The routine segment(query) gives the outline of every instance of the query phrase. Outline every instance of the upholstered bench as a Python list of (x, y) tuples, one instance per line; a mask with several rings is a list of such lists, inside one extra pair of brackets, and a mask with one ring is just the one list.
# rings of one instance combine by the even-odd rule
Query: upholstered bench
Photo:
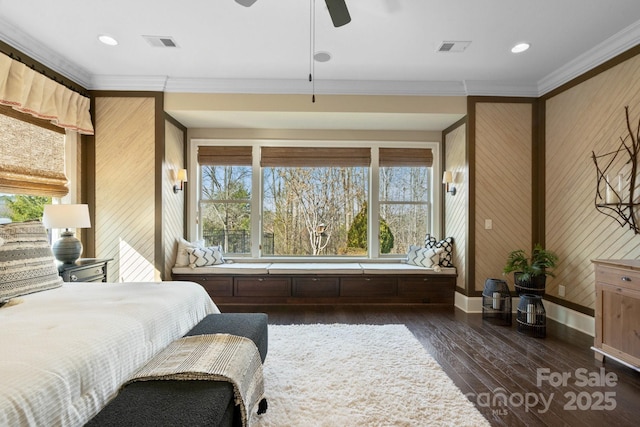
[[(234, 405), (233, 387), (230, 383), (213, 381), (184, 381), (161, 380), (136, 382), (126, 385), (113, 400), (86, 425), (89, 426), (201, 426), (241, 426), (240, 409)], [(225, 313), (208, 315), (184, 336), (221, 333), (248, 337), (255, 343), (263, 363), (267, 355), (268, 341), (267, 315), (262, 313)]]

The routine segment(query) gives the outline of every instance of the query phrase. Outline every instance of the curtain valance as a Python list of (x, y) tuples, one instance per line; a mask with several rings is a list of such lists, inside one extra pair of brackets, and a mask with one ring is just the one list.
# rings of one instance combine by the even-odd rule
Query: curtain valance
[(430, 148), (380, 148), (379, 153), (379, 165), (382, 167), (431, 167), (433, 164), (433, 154)]
[(0, 54), (0, 104), (9, 106), (19, 111), (30, 114), (36, 117), (50, 121), (54, 124), (65, 129), (70, 129), (82, 134), (92, 135), (94, 131), (90, 115), (90, 99), (83, 96), (37, 72), (4, 54)]
[(341, 148), (319, 147), (263, 147), (261, 155), (261, 167), (268, 167), (369, 167), (371, 161), (370, 148)]

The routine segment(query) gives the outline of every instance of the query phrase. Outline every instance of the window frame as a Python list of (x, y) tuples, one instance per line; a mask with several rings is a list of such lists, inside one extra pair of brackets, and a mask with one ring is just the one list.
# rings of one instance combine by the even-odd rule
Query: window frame
[[(195, 178), (194, 185), (187, 186), (187, 237), (194, 242), (200, 234), (198, 203), (201, 179), (197, 155), (199, 146), (243, 145), (252, 147), (251, 227), (251, 253), (246, 256), (234, 256), (230, 258), (245, 261), (259, 261), (284, 262), (288, 260), (299, 261), (313, 260), (314, 262), (331, 261), (346, 261), (398, 259), (403, 257), (398, 254), (380, 254), (378, 227), (368, 227), (369, 250), (366, 257), (342, 257), (338, 256), (324, 257), (291, 256), (263, 257), (259, 248), (262, 226), (262, 208), (263, 204), (262, 185), (262, 172), (260, 162), (261, 147), (360, 147), (371, 148), (371, 163), (369, 177), (369, 186), (370, 208), (368, 212), (368, 224), (379, 224), (379, 148), (428, 148), (432, 150), (433, 160), (430, 179), (433, 184), (431, 199), (432, 210), (430, 230), (432, 234), (440, 235), (441, 231), (442, 205), (441, 164), (441, 143), (437, 141), (388, 141), (364, 140), (360, 141), (338, 140), (282, 140), (190, 138), (187, 165), (189, 176)], [(424, 243), (420, 241), (415, 244)]]

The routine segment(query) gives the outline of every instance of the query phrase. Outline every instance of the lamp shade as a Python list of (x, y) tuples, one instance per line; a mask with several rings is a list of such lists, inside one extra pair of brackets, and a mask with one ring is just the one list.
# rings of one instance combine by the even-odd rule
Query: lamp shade
[(90, 228), (91, 226), (88, 205), (86, 204), (58, 204), (56, 205), (45, 205), (44, 209), (43, 220), (45, 227), (50, 229), (63, 228)]
[(447, 184), (453, 183), (453, 175), (452, 171), (445, 171), (443, 175), (443, 179), (442, 183)]
[(187, 174), (187, 170), (185, 169), (179, 169), (177, 173), (177, 179), (175, 180), (182, 182), (188, 182)]

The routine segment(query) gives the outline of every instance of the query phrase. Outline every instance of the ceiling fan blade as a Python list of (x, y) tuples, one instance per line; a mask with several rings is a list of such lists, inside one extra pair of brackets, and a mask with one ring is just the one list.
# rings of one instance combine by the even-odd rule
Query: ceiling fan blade
[(330, 15), (334, 26), (337, 27), (343, 26), (351, 21), (351, 18), (345, 2), (345, 0), (325, 0)]
[(236, 2), (237, 3), (241, 5), (246, 7), (250, 7), (252, 5), (257, 1), (255, 0), (235, 0)]

